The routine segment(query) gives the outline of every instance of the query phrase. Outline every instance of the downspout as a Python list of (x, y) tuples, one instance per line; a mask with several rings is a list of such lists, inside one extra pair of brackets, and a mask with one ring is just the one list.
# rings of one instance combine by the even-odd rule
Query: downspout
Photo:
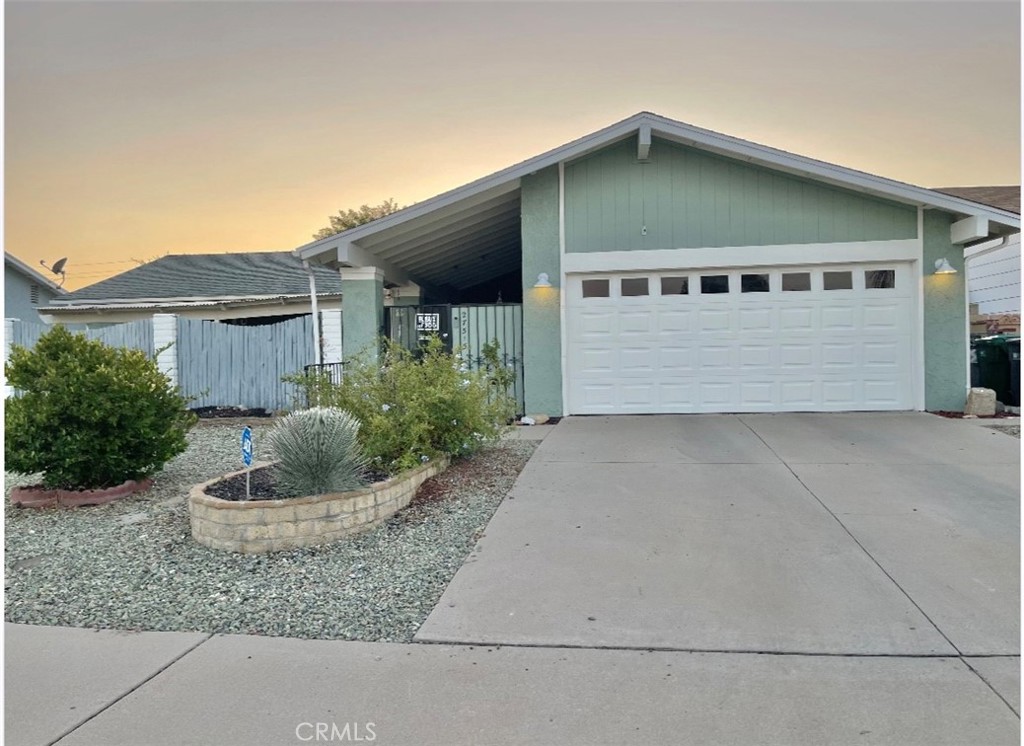
[(318, 311), (316, 286), (315, 277), (308, 260), (303, 259), (302, 264), (307, 273), (309, 278), (311, 311), (313, 322), (313, 334), (315, 357), (315, 365), (322, 365), (322, 353), (320, 335), (320, 323)]

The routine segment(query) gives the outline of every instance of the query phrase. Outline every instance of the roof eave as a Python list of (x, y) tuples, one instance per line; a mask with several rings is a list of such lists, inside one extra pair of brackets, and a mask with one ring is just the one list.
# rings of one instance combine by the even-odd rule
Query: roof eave
[(784, 151), (672, 120), (650, 112), (642, 112), (591, 134), (475, 181), (358, 227), (302, 245), (293, 252), (302, 259), (311, 259), (367, 236), (375, 234), (489, 190), (495, 189), (557, 163), (572, 160), (630, 135), (644, 126), (650, 126), (653, 134), (696, 147), (807, 177), (917, 206), (936, 208), (957, 214), (982, 216), (1012, 231), (1020, 231), (1020, 216), (1015, 213), (932, 190)]
[(5, 251), (5, 261), (10, 263), (36, 281), (43, 284), (49, 289), (61, 295), (65, 295), (69, 292), (60, 286), (11, 253)]
[(575, 158), (629, 135), (639, 128), (647, 114), (638, 114), (596, 132), (487, 176), (438, 195), (371, 222), (325, 238), (316, 240), (294, 249), (294, 253), (302, 259), (309, 259), (335, 249), (342, 244), (349, 243), (425, 215), (481, 193), (499, 188), (561, 161)]
[[(301, 302), (309, 298), (309, 294), (297, 294), (268, 296), (203, 298), (117, 299), (106, 301), (95, 301), (83, 300), (76, 302), (64, 301), (39, 309), (49, 313), (55, 313), (104, 310), (137, 310), (145, 308), (179, 308), (221, 306), (239, 307), (248, 305), (259, 306), (275, 303), (292, 303)], [(341, 292), (317, 292), (317, 299), (341, 298)]]

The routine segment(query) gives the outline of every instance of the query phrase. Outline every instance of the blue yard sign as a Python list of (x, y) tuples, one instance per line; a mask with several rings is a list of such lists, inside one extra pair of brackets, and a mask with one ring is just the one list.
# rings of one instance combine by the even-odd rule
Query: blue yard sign
[(251, 495), (251, 483), (249, 467), (251, 466), (253, 458), (253, 447), (252, 432), (250, 426), (245, 426), (242, 432), (241, 439), (241, 449), (243, 462), (246, 467), (246, 500), (250, 499)]
[(246, 467), (251, 466), (253, 457), (253, 449), (252, 432), (250, 427), (246, 426), (242, 431), (241, 440), (241, 449), (243, 462)]

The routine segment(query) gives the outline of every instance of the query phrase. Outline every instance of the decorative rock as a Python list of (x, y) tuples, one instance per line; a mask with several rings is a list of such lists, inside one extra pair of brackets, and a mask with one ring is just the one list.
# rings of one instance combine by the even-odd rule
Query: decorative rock
[(968, 395), (966, 405), (964, 410), (965, 414), (972, 414), (981, 417), (990, 417), (996, 415), (996, 395), (994, 390), (985, 388), (970, 388)]
[(548, 415), (544, 414), (535, 414), (530, 416), (536, 425), (543, 425), (547, 423), (550, 419)]

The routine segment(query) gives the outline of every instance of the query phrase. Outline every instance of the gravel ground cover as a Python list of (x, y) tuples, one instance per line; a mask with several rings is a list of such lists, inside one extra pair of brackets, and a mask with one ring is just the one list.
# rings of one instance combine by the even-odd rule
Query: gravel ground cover
[[(165, 467), (148, 494), (92, 508), (31, 510), (8, 507), (5, 512), (5, 620), (20, 623), (134, 630), (171, 630), (377, 641), (410, 641), (463, 561), (537, 445), (528, 441), (506, 440), (488, 448), (424, 484), (412, 505), (381, 526), (344, 543), (274, 554), (250, 556), (218, 552), (200, 546), (191, 539), (185, 496), (190, 486), (239, 467), (239, 427), (195, 427), (187, 451)], [(267, 428), (253, 428), (258, 460), (272, 458), (259, 444)], [(4, 488), (35, 482), (32, 477), (6, 474)]]

